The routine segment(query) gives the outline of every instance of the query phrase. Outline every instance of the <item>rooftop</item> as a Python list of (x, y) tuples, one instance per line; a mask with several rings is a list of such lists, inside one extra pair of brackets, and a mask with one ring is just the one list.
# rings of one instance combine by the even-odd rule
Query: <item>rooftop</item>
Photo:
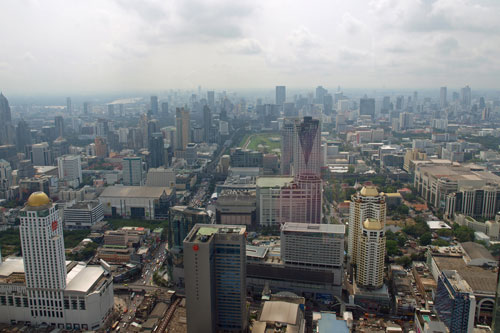
[(106, 187), (100, 197), (113, 197), (136, 198), (159, 198), (164, 192), (168, 197), (172, 192), (172, 188), (166, 187), (137, 186), (124, 186), (116, 185), (114, 186)]
[(494, 258), (488, 250), (482, 245), (478, 243), (474, 242), (463, 242), (465, 243), (461, 243), (462, 248), (463, 248), (471, 260), (478, 259), (485, 259), (494, 262), (496, 262), (495, 258)]
[(290, 183), (295, 179), (292, 177), (283, 177), (277, 176), (279, 177), (257, 177), (256, 182), (257, 187), (264, 188), (280, 187), (284, 187), (286, 184)]
[(363, 196), (377, 196), (380, 194), (375, 186), (365, 186), (361, 189), (360, 194)]
[(328, 233), (345, 234), (345, 225), (341, 224), (312, 224), (302, 223), (288, 222), (282, 225), (281, 231), (286, 232), (288, 231), (293, 232), (316, 233)]
[(222, 225), (200, 224), (195, 225), (186, 238), (190, 242), (206, 242), (215, 234), (238, 234), (242, 235), (246, 233), (246, 229), (245, 226), (237, 225)]
[(77, 202), (71, 206), (70, 207), (66, 207), (65, 210), (72, 209), (92, 209), (96, 207), (100, 204), (100, 202), (96, 200), (92, 200), (94, 201), (83, 201)]

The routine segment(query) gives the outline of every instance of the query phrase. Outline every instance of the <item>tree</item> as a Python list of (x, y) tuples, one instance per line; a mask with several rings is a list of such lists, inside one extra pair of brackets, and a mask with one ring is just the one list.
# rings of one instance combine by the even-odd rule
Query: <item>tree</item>
[(450, 244), (449, 242), (443, 239), (437, 239), (433, 241), (432, 240), (432, 245), (437, 246), (449, 246)]
[(396, 238), (399, 247), (403, 247), (406, 243), (407, 239), (407, 236), (402, 233), (397, 233), (397, 240)]
[(400, 252), (397, 241), (393, 240), (387, 240), (386, 243), (386, 251), (388, 256), (391, 256), (398, 255)]
[(407, 256), (403, 256), (399, 258), (397, 258), (395, 262), (399, 265), (406, 267), (410, 265), (412, 261), (411, 257)]
[(419, 239), (420, 245), (425, 246), (431, 244), (432, 238), (432, 234), (429, 232), (425, 232), (425, 233), (421, 235)]

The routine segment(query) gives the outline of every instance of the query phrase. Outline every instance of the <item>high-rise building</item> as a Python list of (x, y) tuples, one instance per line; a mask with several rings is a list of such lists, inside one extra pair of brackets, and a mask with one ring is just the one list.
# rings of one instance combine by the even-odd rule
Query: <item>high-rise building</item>
[(185, 150), (190, 140), (190, 118), (189, 111), (182, 108), (177, 108), (176, 113), (176, 150), (181, 151)]
[(375, 113), (375, 99), (373, 98), (366, 98), (366, 97), (360, 99), (360, 110), (359, 114), (362, 115), (369, 115), (373, 120)]
[(328, 91), (324, 88), (321, 86), (319, 86), (316, 88), (315, 101), (317, 104), (323, 104), (324, 98)]
[(390, 96), (384, 96), (382, 102), (381, 113), (385, 114), (388, 113), (389, 113), (390, 107)]
[(0, 262), (1, 273), (7, 276), (0, 281), (0, 323), (22, 322), (34, 326), (43, 324), (69, 330), (95, 330), (103, 326), (114, 308), (112, 276), (101, 266), (87, 266), (83, 263), (70, 262), (66, 263), (62, 224), (59, 220), (60, 216), (56, 205), (42, 191), (31, 194), (24, 208), (19, 212), (20, 222), (20, 235), (23, 258), (10, 258)]
[(215, 106), (215, 92), (213, 91), (207, 91), (207, 97), (208, 105), (211, 109), (212, 108)]
[(247, 327), (246, 284), (246, 230), (245, 226), (228, 225), (196, 224), (186, 237), (183, 244), (186, 293), (187, 328), (188, 333), (211, 332), (245, 332)]
[(110, 117), (114, 117), (115, 113), (114, 112), (114, 104), (108, 104), (107, 106), (108, 112), (108, 116)]
[(282, 187), (278, 203), (279, 203), (279, 212), (278, 214), (280, 223), (292, 222), (305, 223), (321, 223), (322, 187), (322, 182), (321, 178), (315, 175), (307, 174), (302, 174), (294, 177), (294, 181)]
[(144, 176), (145, 176), (142, 159), (139, 157), (124, 157), (122, 163), (122, 170), (123, 184), (130, 186), (140, 186), (144, 185)]
[(461, 104), (465, 106), (470, 106), (472, 101), (471, 94), (471, 88), (467, 85), (461, 89), (460, 94)]
[(476, 308), (476, 299), (472, 289), (465, 279), (462, 278), (457, 271), (451, 270), (443, 270), (438, 278), (437, 285), (436, 294), (434, 298), (434, 308), (440, 318), (448, 328), (450, 332), (465, 333), (474, 331), (474, 320)]
[(162, 133), (153, 133), (149, 140), (149, 147), (150, 159), (150, 163), (149, 168), (157, 168), (165, 165), (165, 147)]
[(407, 130), (413, 127), (413, 116), (411, 113), (407, 112), (401, 112), (399, 116), (399, 129), (402, 130)]
[(104, 158), (108, 156), (108, 147), (105, 138), (99, 136), (94, 139), (95, 149), (95, 153), (97, 157)]
[(64, 137), (64, 118), (61, 116), (56, 116), (55, 119), (55, 123), (56, 135), (59, 139), (59, 137)]
[[(0, 159), (0, 192), (3, 190), (7, 190), (9, 187), (13, 185), (12, 173), (12, 169), (10, 165), (10, 163), (3, 159)], [(1, 192), (0, 194), (0, 199), (1, 197)], [(4, 199), (6, 198), (1, 198)]]
[(360, 242), (363, 229), (363, 223), (368, 219), (376, 219), (384, 228), (386, 220), (386, 204), (385, 197), (378, 192), (375, 186), (365, 186), (358, 192), (351, 197), (350, 207), (348, 241), (348, 254), (351, 265), (358, 265), (363, 254)]
[(203, 124), (204, 132), (204, 139), (206, 143), (212, 142), (211, 141), (211, 135), (212, 121), (212, 117), (210, 108), (206, 105), (205, 105), (203, 109), (203, 116), (204, 126)]
[(443, 108), (447, 106), (447, 87), (441, 87), (440, 90), (440, 107)]
[(0, 145), (4, 145), (13, 143), (14, 136), (13, 129), (11, 123), (11, 110), (7, 98), (0, 92)]
[(51, 151), (47, 142), (42, 142), (44, 143), (34, 144), (31, 147), (31, 154), (30, 158), (34, 166), (47, 166), (52, 165), (52, 156)]
[(312, 117), (304, 117), (303, 121), (295, 123), (293, 164), (294, 162), (294, 176), (303, 175), (313, 175), (319, 177), (321, 172), (322, 161), (321, 148), (321, 133), (320, 122), (316, 119), (312, 119)]
[(359, 253), (360, 254), (356, 268), (356, 281), (358, 286), (369, 289), (379, 289), (383, 286), (385, 251), (385, 243), (386, 245), (385, 233), (383, 225), (377, 218), (368, 218), (361, 224), (361, 233), (358, 235)]
[(69, 185), (74, 187), (78, 187), (81, 183), (83, 179), (82, 177), (81, 160), (80, 155), (66, 155), (57, 159), (58, 166), (59, 180), (63, 181)]
[(83, 107), (83, 111), (84, 115), (89, 115), (91, 110), (90, 103), (88, 102), (84, 102)]
[(286, 87), (284, 86), (276, 86), (276, 94), (275, 101), (277, 105), (283, 105), (286, 101)]
[(72, 98), (68, 97), (66, 99), (66, 111), (68, 115), (71, 115), (72, 113), (72, 104), (71, 99)]
[(169, 114), (169, 106), (168, 102), (162, 102), (161, 105), (161, 113), (163, 114), (161, 114), (163, 118), (166, 118)]
[(284, 175), (290, 175), (292, 169), (294, 150), (294, 143), (295, 135), (296, 123), (301, 122), (297, 119), (289, 119), (285, 118), (284, 120), (283, 127), (281, 133), (281, 162), (280, 160), (281, 174)]
[(158, 115), (159, 107), (158, 101), (158, 97), (156, 96), (151, 96), (150, 99), (151, 113), (154, 115)]
[(20, 120), (16, 128), (16, 144), (18, 152), (24, 152), (27, 145), (31, 145), (32, 144), (31, 131), (28, 125), (25, 120)]

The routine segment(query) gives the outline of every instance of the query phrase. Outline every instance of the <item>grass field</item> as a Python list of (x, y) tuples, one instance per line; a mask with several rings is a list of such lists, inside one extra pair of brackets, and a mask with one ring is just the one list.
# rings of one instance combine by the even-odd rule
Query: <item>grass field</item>
[[(281, 134), (273, 132), (271, 133), (265, 133), (253, 134), (250, 139), (247, 149), (260, 151), (271, 152), (275, 149), (281, 149)], [(247, 139), (245, 137), (243, 142), (242, 140), (243, 145)]]

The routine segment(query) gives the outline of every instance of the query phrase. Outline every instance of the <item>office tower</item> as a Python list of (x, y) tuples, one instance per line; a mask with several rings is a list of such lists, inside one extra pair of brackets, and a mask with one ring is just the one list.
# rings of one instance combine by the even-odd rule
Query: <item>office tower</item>
[(2, 190), (6, 190), (11, 186), (13, 185), (12, 173), (12, 169), (10, 165), (10, 163), (3, 159), (0, 159), (0, 198), (4, 199), (6, 198), (2, 198), (2, 194), (1, 192)]
[(443, 108), (447, 106), (447, 87), (441, 87), (440, 90), (440, 107)]
[(485, 107), (481, 113), (481, 120), (485, 121), (490, 119), (491, 113), (491, 109), (489, 107)]
[(17, 182), (24, 178), (29, 178), (34, 177), (35, 173), (35, 169), (34, 169), (32, 161), (29, 159), (25, 159), (27, 160), (22, 160), (19, 162), (18, 169), (17, 178)]
[(8, 101), (4, 95), (0, 92), (0, 145), (4, 145), (13, 143), (13, 131), (11, 127), (11, 110)]
[(153, 133), (150, 138), (149, 142), (150, 163), (149, 168), (157, 168), (165, 165), (165, 148), (162, 133)]
[(161, 105), (161, 114), (162, 112), (161, 116), (164, 118), (168, 117), (169, 113), (169, 106), (168, 102), (162, 102)]
[(399, 129), (401, 130), (405, 130), (409, 129), (413, 127), (413, 115), (410, 113), (406, 112), (402, 112), (399, 116)]
[(156, 96), (152, 96), (150, 97), (150, 101), (151, 113), (154, 115), (158, 115), (159, 107), (158, 101), (158, 97)]
[(396, 101), (396, 110), (399, 111), (403, 109), (404, 105), (404, 96), (397, 96)]
[(30, 158), (34, 166), (47, 166), (52, 165), (52, 156), (51, 151), (47, 142), (42, 142), (44, 143), (34, 144), (31, 147), (31, 154)]
[(212, 332), (245, 332), (247, 327), (246, 284), (246, 230), (244, 226), (201, 224), (196, 224), (186, 237), (183, 244), (186, 293), (187, 333)]
[(280, 160), (281, 174), (290, 176), (293, 162), (294, 146), (296, 123), (300, 123), (299, 119), (289, 119), (285, 118), (284, 120), (283, 127), (281, 133), (281, 162)]
[(285, 103), (283, 109), (285, 119), (286, 118), (298, 117), (298, 113), (299, 115), (297, 108), (296, 108), (294, 103)]
[(81, 160), (80, 155), (66, 155), (57, 159), (58, 167), (59, 180), (64, 182), (70, 186), (74, 187), (78, 187), (81, 183), (83, 179), (82, 177)]
[(17, 151), (20, 152), (24, 152), (27, 145), (31, 145), (32, 143), (31, 135), (31, 131), (28, 125), (24, 120), (20, 120), (16, 128), (16, 141)]
[(312, 119), (312, 117), (304, 117), (303, 122), (295, 122), (294, 148), (293, 160), (294, 166), (294, 176), (303, 175), (312, 175), (320, 177), (322, 160), (321, 156), (321, 135), (320, 122), (316, 119)]
[(284, 86), (276, 86), (276, 91), (275, 104), (279, 105), (283, 105), (286, 101), (286, 87)]
[(471, 89), (468, 85), (463, 88), (462, 88), (460, 93), (461, 103), (464, 106), (470, 106), (471, 104)]
[(212, 108), (215, 106), (215, 95), (214, 91), (207, 91), (207, 97), (208, 105), (211, 109)]
[(52, 145), (52, 157), (54, 160), (61, 156), (69, 154), (69, 146), (70, 146), (66, 139), (62, 138), (64, 137), (60, 137), (55, 140), (54, 141)]
[(480, 97), (479, 102), (479, 109), (484, 109), (486, 106), (485, 102), (485, 98), (484, 97)]
[(182, 108), (177, 108), (176, 111), (176, 150), (181, 151), (185, 150), (190, 140), (190, 118), (189, 111)]
[(84, 115), (89, 115), (91, 110), (90, 109), (90, 103), (88, 102), (84, 102), (83, 107), (83, 111)]
[(118, 104), (119, 110), (119, 115), (121, 118), (124, 114), (124, 105), (122, 104)]
[(476, 299), (471, 288), (464, 278), (462, 278), (457, 271), (451, 270), (443, 270), (438, 278), (437, 285), (436, 294), (434, 298), (434, 309), (437, 313), (439, 317), (449, 329), (450, 332), (465, 333), (474, 332), (474, 319), (476, 308)]
[(204, 139), (206, 143), (212, 142), (211, 141), (211, 135), (212, 121), (212, 117), (210, 108), (206, 105), (205, 105), (203, 109), (203, 116), (204, 126), (203, 124), (204, 132)]
[(323, 103), (324, 112), (327, 114), (331, 114), (333, 111), (333, 98), (331, 94), (325, 94), (323, 98), (322, 105)]
[(375, 113), (375, 99), (373, 98), (366, 98), (366, 97), (360, 99), (360, 115), (370, 115), (373, 120)]
[(365, 254), (361, 253), (360, 241), (362, 233), (363, 224), (368, 218), (375, 219), (381, 223), (382, 227), (385, 227), (386, 217), (386, 206), (385, 197), (378, 192), (375, 186), (365, 186), (358, 192), (351, 197), (350, 207), (348, 241), (348, 253), (351, 265), (358, 265), (361, 257)]
[(108, 147), (106, 141), (103, 137), (102, 137), (99, 136), (94, 139), (95, 149), (95, 153), (97, 157), (104, 158), (108, 156)]
[(115, 113), (114, 112), (114, 104), (108, 104), (107, 106), (108, 112), (108, 116), (110, 117), (114, 117)]
[(322, 104), (324, 99), (324, 97), (327, 93), (328, 91), (321, 86), (319, 86), (316, 88), (315, 95), (315, 103), (318, 104)]
[(322, 188), (322, 181), (319, 176), (310, 174), (300, 174), (294, 177), (294, 181), (291, 182), (282, 187), (278, 202), (279, 213), (277, 214), (280, 223), (292, 222), (305, 223), (321, 223)]
[(386, 114), (389, 113), (390, 107), (390, 96), (384, 96), (382, 102), (381, 112), (382, 114)]
[(123, 184), (129, 186), (140, 186), (144, 185), (144, 171), (142, 159), (139, 157), (124, 157), (122, 163), (122, 170)]
[(44, 192), (35, 192), (29, 196), (27, 203), (19, 213), (21, 246), (23, 258), (11, 257), (0, 261), (0, 269), (4, 275), (0, 283), (0, 323), (23, 323), (30, 326), (46, 325), (62, 330), (97, 330), (104, 325), (113, 309), (113, 284), (111, 275), (101, 266), (88, 266), (82, 262), (66, 262), (62, 225), (57, 207)]
[(358, 286), (369, 289), (380, 289), (383, 285), (384, 271), (385, 249), (386, 239), (383, 224), (376, 218), (367, 218), (362, 224), (360, 230), (361, 232), (358, 236), (357, 242), (359, 243), (359, 254), (360, 254), (356, 268), (356, 282)]
[(61, 116), (56, 116), (55, 119), (56, 138), (60, 137), (64, 137), (64, 118)]
[(72, 98), (68, 97), (66, 99), (66, 110), (68, 115), (71, 115), (72, 113), (72, 104), (71, 99)]

